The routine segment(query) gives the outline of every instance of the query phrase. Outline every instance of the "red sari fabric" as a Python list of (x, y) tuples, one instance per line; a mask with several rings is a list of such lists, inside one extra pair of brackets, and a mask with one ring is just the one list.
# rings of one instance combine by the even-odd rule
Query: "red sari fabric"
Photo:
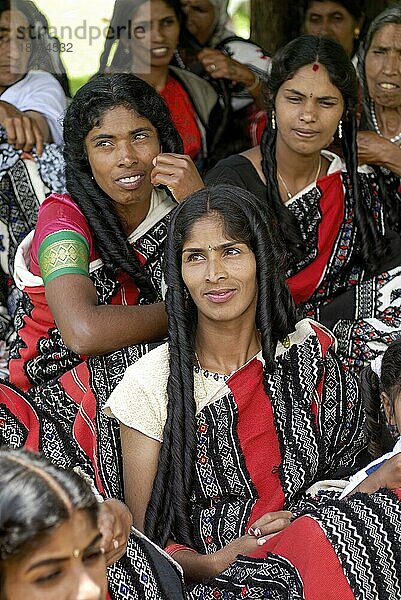
[(202, 148), (202, 139), (198, 124), (194, 107), (187, 92), (177, 80), (170, 76), (165, 87), (160, 93), (166, 102), (169, 109), (172, 120), (184, 144), (184, 153), (189, 155), (194, 160), (197, 158)]
[[(195, 467), (196, 473), (190, 511), (195, 531), (196, 551), (209, 554), (217, 551), (234, 539), (246, 534), (250, 525), (267, 512), (289, 509), (299, 502), (306, 488), (317, 479), (331, 478), (336, 472), (351, 470), (364, 446), (362, 427), (363, 414), (357, 384), (351, 375), (342, 369), (338, 360), (331, 351), (334, 340), (330, 333), (312, 321), (304, 320), (297, 324), (297, 330), (289, 337), (288, 346), (276, 356), (276, 371), (264, 384), (262, 360), (256, 357), (233, 374), (197, 416), (198, 458)], [(253, 557), (265, 556), (265, 548), (261, 548)]]
[(351, 600), (355, 600), (355, 596), (351, 588), (335, 550), (317, 522), (307, 516), (303, 516), (291, 524), (291, 528), (276, 535), (267, 543), (264, 549), (264, 554), (268, 551), (286, 558), (297, 569), (303, 584), (305, 600)]
[[(48, 422), (49, 438), (43, 432), (36, 441), (44, 451), (47, 441), (52, 440), (47, 454), (51, 461), (64, 455), (64, 463), (72, 466), (82, 463), (101, 493), (107, 496), (122, 497), (118, 428), (101, 411), (102, 406), (129, 366), (148, 350), (148, 344), (140, 344), (97, 356), (87, 357), (78, 356), (66, 347), (53, 319), (46, 301), (42, 279), (30, 271), (24, 263), (17, 268), (21, 280), (26, 283), (17, 317), (17, 338), (11, 351), (10, 372), (11, 383), (27, 394), (21, 402), (24, 416), (29, 406), (43, 414), (38, 420)], [(152, 212), (134, 238), (127, 238), (133, 244), (143, 268), (147, 273), (160, 301), (162, 261), (169, 217), (173, 204), (165, 195), (154, 198)], [(106, 269), (93, 250), (91, 254), (90, 277), (97, 293), (99, 304), (115, 304), (124, 305), (145, 303), (137, 287), (127, 274), (112, 272)], [(35, 270), (35, 259), (44, 231), (47, 235), (54, 226), (54, 214), (62, 215), (64, 228), (67, 213), (71, 222), (68, 226), (83, 233), (86, 223), (78, 208), (71, 205), (71, 198), (58, 196), (49, 199), (44, 206), (45, 211), (32, 246), (29, 237), (24, 242), (27, 257), (31, 248), (32, 270)], [(12, 440), (20, 439), (20, 446), (28, 443), (35, 428), (24, 425), (24, 419), (13, 420), (12, 414), (18, 415), (18, 405), (9, 407), (8, 427), (3, 432), (4, 444), (18, 445)], [(59, 424), (63, 433), (61, 437), (53, 430), (53, 419)], [(89, 248), (93, 248), (92, 239), (88, 238)]]

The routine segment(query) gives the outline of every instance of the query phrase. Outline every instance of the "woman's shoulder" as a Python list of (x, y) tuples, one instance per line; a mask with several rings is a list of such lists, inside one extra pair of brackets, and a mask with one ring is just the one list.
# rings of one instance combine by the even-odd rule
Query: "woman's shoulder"
[(168, 342), (165, 342), (145, 354), (132, 365), (128, 367), (120, 384), (130, 387), (134, 385), (140, 384), (141, 388), (153, 395), (164, 394), (166, 390), (169, 373), (169, 347)]
[(218, 96), (213, 87), (210, 83), (201, 77), (191, 71), (170, 65), (169, 70), (171, 75), (180, 82), (187, 84), (200, 90), (205, 91), (213, 96), (217, 100)]
[(53, 193), (46, 198), (39, 208), (37, 224), (36, 224), (32, 247), (32, 256), (35, 258), (39, 249), (40, 245), (47, 236), (63, 231), (73, 231), (81, 235), (88, 242), (91, 258), (93, 254), (93, 238), (90, 227), (80, 208), (68, 194), (61, 194)]
[[(276, 358), (282, 356), (296, 346), (300, 347), (303, 346), (312, 340), (316, 341), (318, 350), (324, 357), (329, 349), (336, 350), (337, 344), (336, 338), (332, 332), (323, 325), (312, 319), (306, 318), (297, 322), (295, 330), (289, 334), (286, 338), (277, 344), (276, 353)], [(313, 347), (317, 347), (315, 343)]]
[(38, 223), (41, 220), (51, 218), (57, 218), (61, 219), (76, 218), (78, 215), (80, 219), (84, 219), (86, 220), (81, 210), (69, 194), (64, 194), (52, 193), (44, 200), (39, 209)]
[(230, 178), (233, 173), (242, 178), (252, 177), (253, 179), (258, 174), (250, 158), (241, 154), (234, 154), (218, 161), (205, 175), (205, 182), (210, 185), (212, 184), (219, 183), (226, 173)]
[(126, 370), (123, 378), (111, 394), (104, 407), (104, 411), (108, 416), (113, 417), (125, 425), (137, 430), (151, 438), (161, 442), (167, 414), (167, 384), (169, 372), (169, 358), (168, 343), (164, 343), (143, 356)]
[(213, 87), (206, 81), (197, 75), (187, 70), (178, 67), (170, 66), (169, 69), (174, 78), (181, 84), (189, 96), (197, 112), (204, 123), (207, 123), (211, 112), (218, 102), (218, 96)]

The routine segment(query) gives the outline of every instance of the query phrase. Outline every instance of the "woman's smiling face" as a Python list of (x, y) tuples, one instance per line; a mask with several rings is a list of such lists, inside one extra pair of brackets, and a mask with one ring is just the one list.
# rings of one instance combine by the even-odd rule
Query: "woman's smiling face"
[(275, 101), (275, 107), (277, 126), (277, 142), (283, 144), (295, 152), (302, 154), (312, 154), (318, 152), (330, 144), (344, 110), (344, 103), (341, 92), (331, 82), (326, 68), (322, 65), (316, 63), (300, 68), (291, 79), (284, 82), (279, 89)]
[(123, 217), (139, 209), (148, 212), (153, 187), (149, 179), (153, 168), (152, 160), (160, 153), (160, 145), (157, 131), (147, 118), (137, 115), (133, 110), (123, 106), (117, 106), (104, 113), (98, 125), (90, 130), (85, 139), (87, 155), (94, 179), (99, 186), (111, 199), (118, 214)]
[(153, 67), (168, 66), (172, 59), (178, 44), (180, 29), (180, 24), (174, 9), (167, 4), (164, 0), (151, 0), (140, 5), (131, 18), (131, 44), (132, 62), (133, 70), (138, 73), (141, 72), (146, 73)]
[(198, 310), (198, 322), (206, 320), (227, 322), (242, 318), (249, 318), (254, 323), (256, 311), (257, 294), (256, 262), (254, 252), (244, 243), (237, 240), (229, 239), (225, 233), (221, 216), (217, 213), (199, 219), (193, 224), (188, 237), (183, 244), (181, 273), (184, 283)]

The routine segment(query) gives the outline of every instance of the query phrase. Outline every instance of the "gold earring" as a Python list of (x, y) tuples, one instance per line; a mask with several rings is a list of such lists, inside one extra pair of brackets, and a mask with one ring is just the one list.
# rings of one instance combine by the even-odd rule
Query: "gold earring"
[(340, 120), (338, 126), (338, 135), (339, 139), (342, 139), (343, 135), (342, 120)]
[(357, 25), (354, 29), (354, 39), (359, 39), (360, 31), (360, 29)]
[(271, 126), (274, 131), (276, 128), (275, 112), (273, 109), (271, 116)]

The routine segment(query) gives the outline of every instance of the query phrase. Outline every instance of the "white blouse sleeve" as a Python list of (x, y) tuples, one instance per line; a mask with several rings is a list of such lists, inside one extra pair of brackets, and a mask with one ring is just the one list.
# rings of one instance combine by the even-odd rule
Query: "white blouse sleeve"
[(122, 380), (113, 391), (106, 403), (103, 410), (108, 416), (116, 418), (119, 422), (140, 432), (162, 443), (163, 431), (167, 416), (167, 384), (169, 367), (168, 356), (168, 344), (163, 344), (144, 356), (127, 369)]

